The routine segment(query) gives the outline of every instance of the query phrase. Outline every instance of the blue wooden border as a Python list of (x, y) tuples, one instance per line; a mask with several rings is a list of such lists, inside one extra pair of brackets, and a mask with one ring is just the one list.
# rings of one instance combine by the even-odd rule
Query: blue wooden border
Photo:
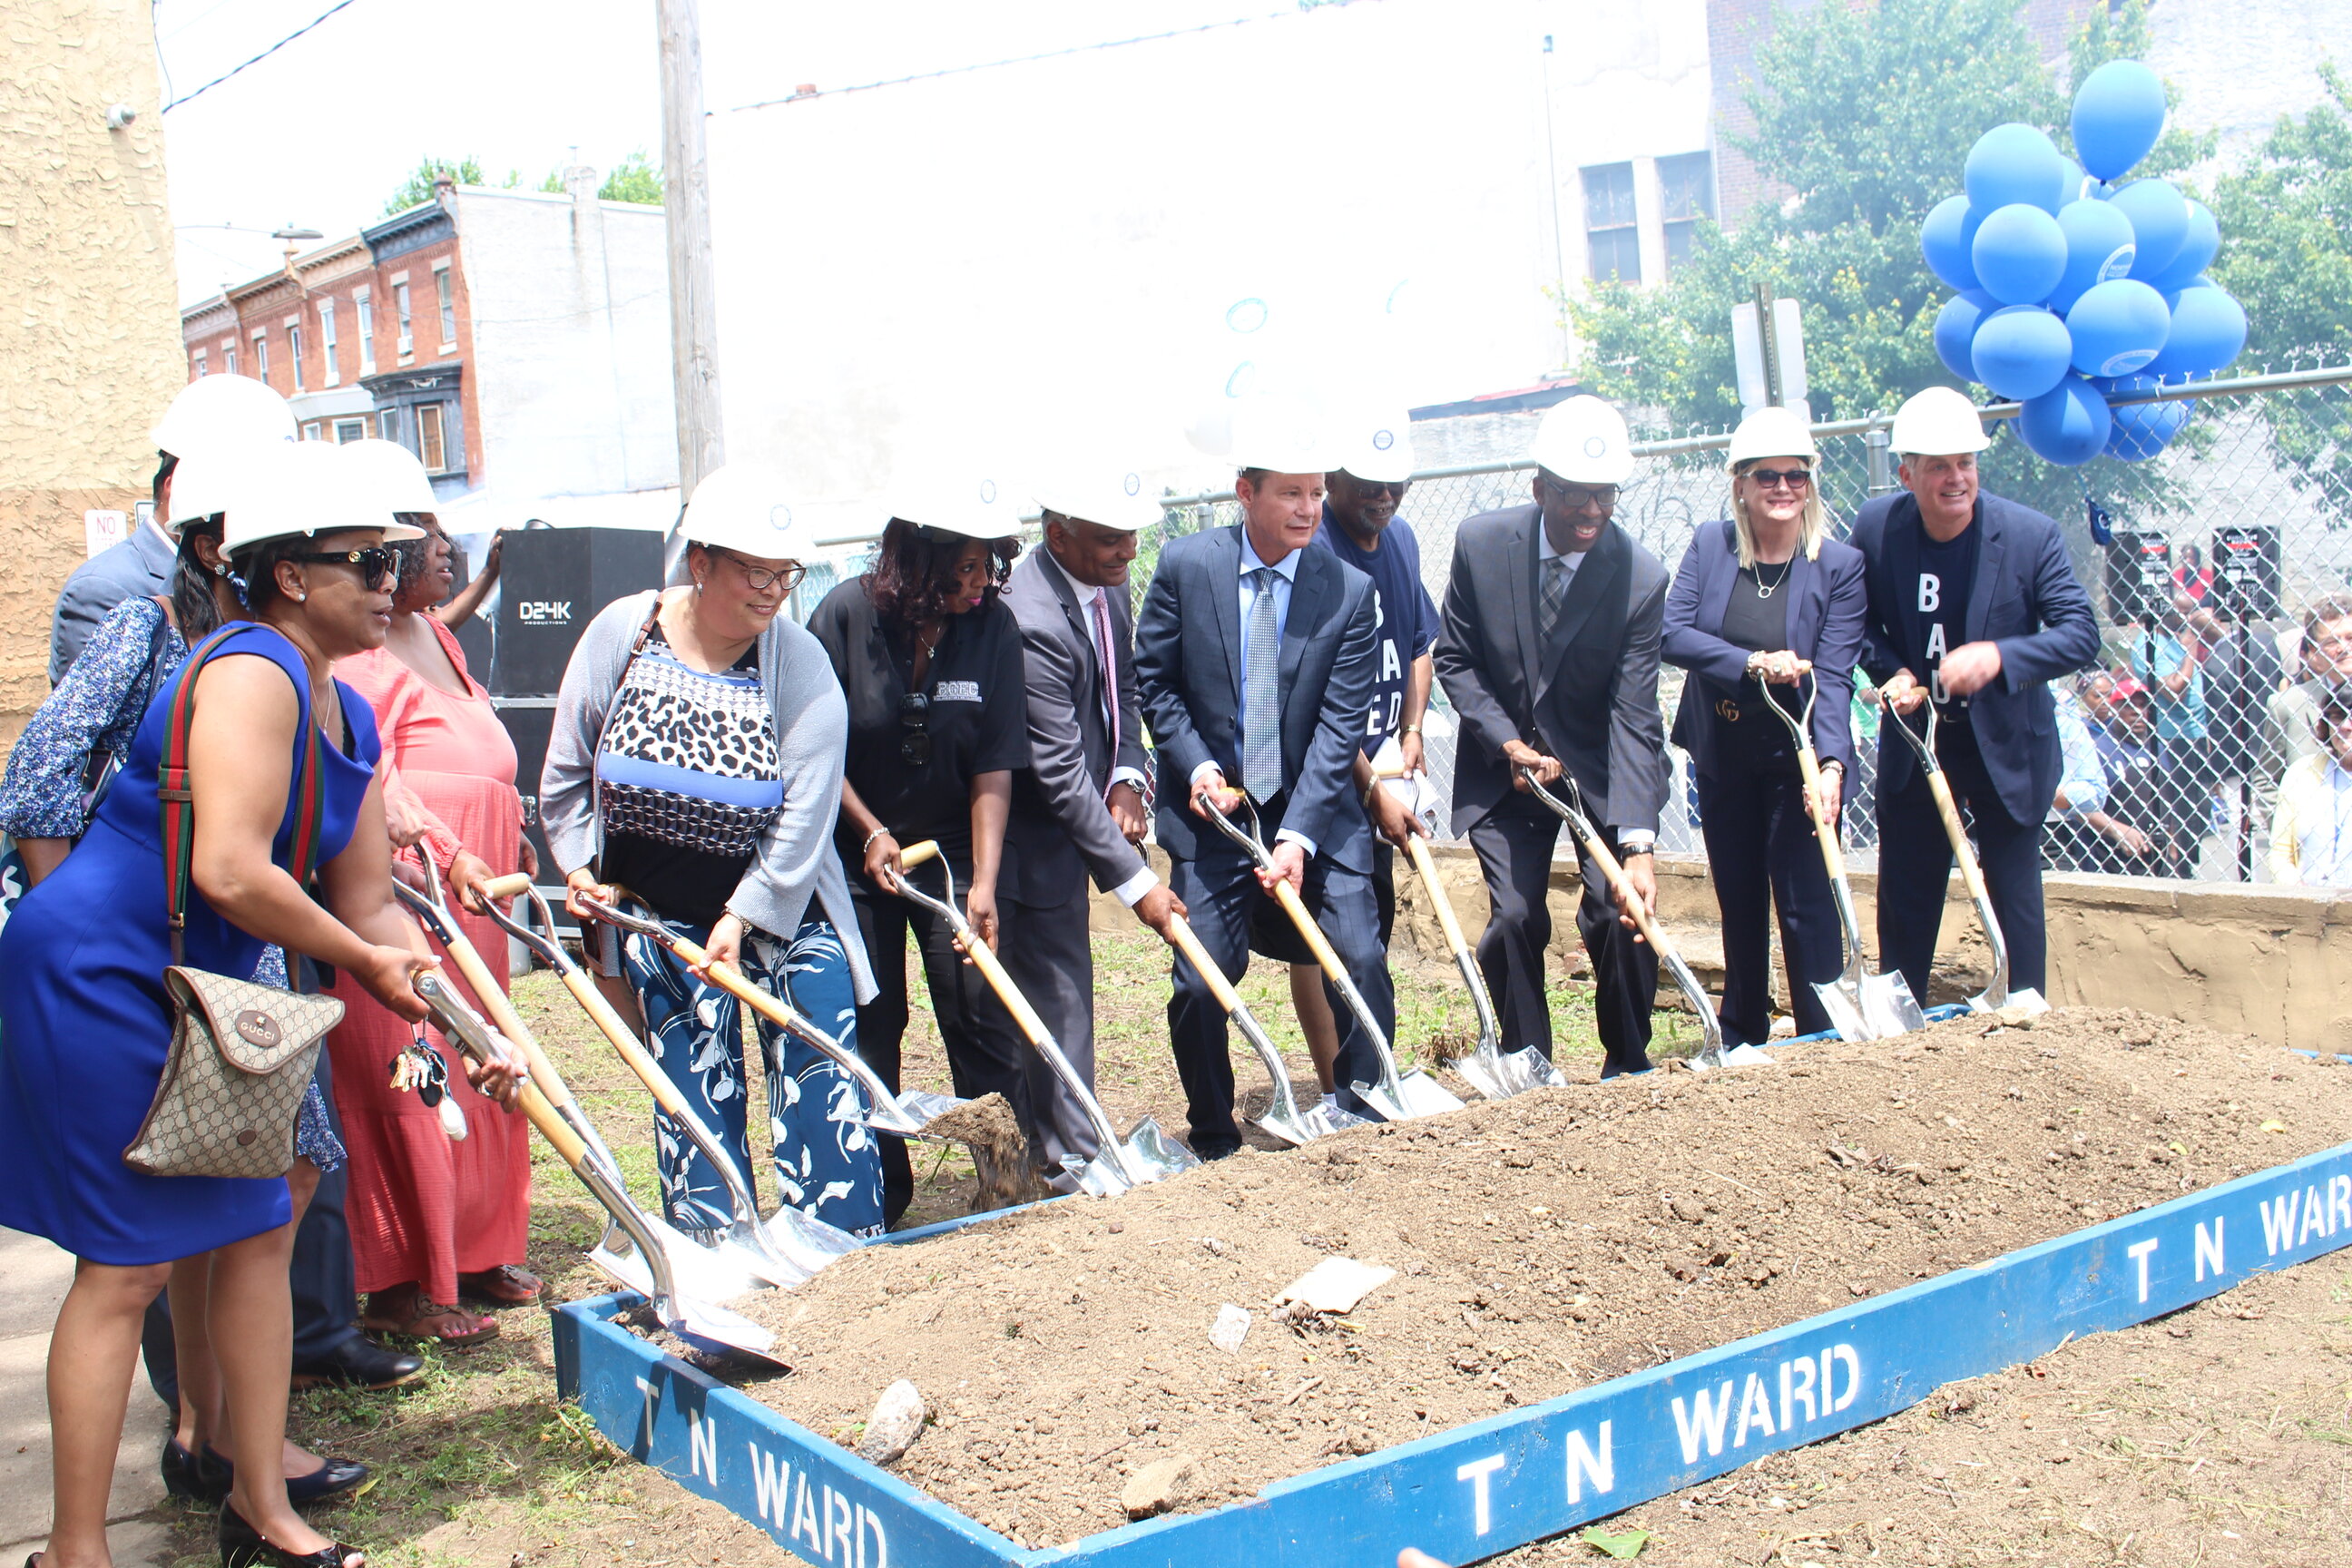
[(607, 1319), (636, 1298), (613, 1295), (563, 1306), (554, 1313), (558, 1384), (616, 1445), (700, 1495), (716, 1499), (810, 1563), (828, 1568), (1173, 1568), (1244, 1562), (1255, 1568), (1354, 1568), (1413, 1544), (1453, 1563), (1476, 1561), (1577, 1527), (1783, 1449), (1808, 1444), (1908, 1408), (1942, 1384), (2026, 1362), (2073, 1338), (2160, 1317), (2269, 1272), (2352, 1246), (2352, 1142), (2336, 1148), (1811, 1319), (1484, 1421), (1269, 1485), (1259, 1497), (1205, 1514), (1170, 1516), (1097, 1534), (1066, 1548), (1027, 1552), (820, 1436), (650, 1346)]

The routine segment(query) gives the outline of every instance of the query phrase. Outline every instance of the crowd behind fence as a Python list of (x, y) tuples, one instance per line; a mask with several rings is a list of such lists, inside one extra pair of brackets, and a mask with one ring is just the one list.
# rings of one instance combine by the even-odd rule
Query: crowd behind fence
[[(2047, 510), (2063, 525), (2103, 633), (2102, 664), (2058, 688), (2079, 749), (2095, 759), (2105, 798), (2095, 815), (2077, 814), (2051, 835), (2050, 862), (2058, 868), (2221, 880), (2274, 880), (2270, 827), (2283, 774), (2318, 748), (2310, 727), (2326, 690), (2352, 675), (2352, 617), (2306, 648), (2305, 616), (2352, 584), (2352, 365), (2253, 375), (2141, 395), (2146, 402), (2186, 406), (2187, 417), (2167, 447), (2136, 461), (2105, 455), (2075, 470), (2043, 465), (2004, 431), (1985, 457), (1985, 487)], [(1673, 572), (1699, 524), (1727, 515), (1727, 432), (1678, 435), (1636, 426), (1637, 473), (1622, 489), (1615, 520)], [(1457, 527), (1474, 514), (1529, 500), (1532, 465), (1522, 461), (1435, 468), (1417, 476), (1401, 510), (1421, 541), (1425, 584), (1442, 603)], [(1816, 426), (1821, 496), (1841, 537), (1864, 501), (1895, 487), (1888, 415)], [(1874, 858), (1875, 827), (1868, 803), (1876, 752), (1876, 710), (1858, 701), (1853, 715), (1862, 774), (1848, 789), (1847, 836), (1863, 865)], [(1659, 837), (1666, 851), (1703, 855), (1686, 756), (1669, 747), (1675, 772)], [(1191, 532), (1239, 521), (1232, 493), (1168, 498), (1168, 533)], [(1452, 774), (1457, 727), (1440, 689), (1424, 733), (1432, 774), (1443, 792)], [(1659, 697), (1669, 721), (1681, 695), (1682, 672), (1664, 669)], [(1997, 428), (2018, 411), (2012, 403), (1983, 411)], [(1131, 586), (1139, 600), (1149, 574), (1139, 570)], [(2284, 875), (2315, 880), (2307, 865)]]

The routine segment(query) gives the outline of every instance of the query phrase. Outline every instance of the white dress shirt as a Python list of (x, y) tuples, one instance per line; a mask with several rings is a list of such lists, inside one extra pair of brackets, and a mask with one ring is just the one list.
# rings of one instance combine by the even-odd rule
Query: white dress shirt
[[(1247, 691), (1247, 627), (1255, 594), (1261, 591), (1251, 581), (1251, 574), (1261, 569), (1271, 569), (1276, 575), (1272, 588), (1276, 646), (1286, 629), (1286, 619), (1297, 574), (1304, 552), (1296, 549), (1270, 566), (1256, 552), (1244, 527), (1241, 532), (1237, 594), (1244, 634), (1237, 658), (1241, 694)], [(1317, 852), (1316, 841), (1286, 826), (1276, 834), (1276, 842), (1287, 840), (1300, 845), (1310, 860)], [(1192, 779), (1195, 786), (1209, 774), (1222, 775), (1223, 768), (1213, 760), (1197, 766)]]
[[(1106, 589), (1079, 582), (1049, 550), (1045, 550), (1045, 560), (1063, 576), (1076, 595), (1082, 622), (1088, 627), (1088, 640), (1092, 644), (1095, 604)], [(1148, 865), (1112, 890), (1130, 909), (1159, 882)], [(1118, 764), (1116, 758), (1105, 790), (1122, 783), (1130, 784), (1141, 797), (1146, 788), (1146, 779), (1139, 770)], [(1102, 671), (1103, 692), (1108, 701), (1115, 705), (1118, 700), (1117, 670), (1113, 668)]]

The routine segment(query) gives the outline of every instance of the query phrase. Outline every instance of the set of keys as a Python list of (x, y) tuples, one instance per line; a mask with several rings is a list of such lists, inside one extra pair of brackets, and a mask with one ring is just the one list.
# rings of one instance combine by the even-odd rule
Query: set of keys
[(464, 1140), (469, 1131), (462, 1110), (449, 1091), (448, 1069), (443, 1056), (425, 1040), (423, 1024), (413, 1025), (413, 1044), (394, 1057), (390, 1068), (390, 1086), (395, 1092), (415, 1092), (425, 1106), (436, 1110), (445, 1133), (454, 1142)]

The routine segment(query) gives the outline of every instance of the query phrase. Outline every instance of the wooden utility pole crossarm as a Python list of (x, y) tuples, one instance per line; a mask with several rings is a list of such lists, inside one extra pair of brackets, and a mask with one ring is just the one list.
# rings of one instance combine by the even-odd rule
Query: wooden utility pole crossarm
[(689, 496), (697, 481), (724, 462), (715, 319), (698, 0), (656, 0), (664, 107), (665, 206), (667, 228), (676, 414), (681, 494)]

